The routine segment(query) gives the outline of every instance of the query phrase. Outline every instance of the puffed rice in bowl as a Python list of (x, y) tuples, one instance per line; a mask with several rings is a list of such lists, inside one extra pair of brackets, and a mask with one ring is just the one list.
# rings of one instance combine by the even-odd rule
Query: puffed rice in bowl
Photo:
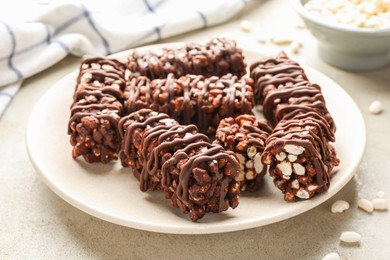
[(369, 0), (369, 1), (357, 0), (293, 0), (294, 8), (318, 42), (318, 48), (319, 56), (326, 62), (333, 66), (352, 71), (364, 71), (376, 69), (383, 67), (390, 63), (390, 0)]

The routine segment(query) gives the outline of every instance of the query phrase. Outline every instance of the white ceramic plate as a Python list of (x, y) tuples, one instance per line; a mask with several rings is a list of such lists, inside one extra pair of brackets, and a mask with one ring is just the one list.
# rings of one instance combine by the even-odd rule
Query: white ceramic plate
[[(71, 156), (71, 147), (67, 133), (67, 126), (77, 70), (62, 79), (47, 92), (37, 104), (32, 113), (27, 130), (27, 147), (32, 162), (37, 171), (44, 181), (53, 191), (70, 204), (96, 217), (118, 224), (138, 229), (158, 232), (182, 234), (200, 234), (225, 232), (246, 229), (265, 225), (287, 219), (314, 208), (334, 195), (351, 179), (364, 151), (366, 135), (364, 122), (360, 112), (351, 97), (338, 85), (327, 77), (311, 68), (305, 68), (308, 75), (312, 82), (318, 83), (322, 86), (329, 110), (332, 114), (337, 125), (337, 141), (335, 145), (341, 164), (337, 172), (331, 180), (331, 184), (328, 191), (307, 201), (302, 201), (295, 203), (286, 203), (283, 199), (282, 193), (275, 188), (270, 177), (266, 176), (265, 181), (260, 191), (253, 194), (242, 193), (239, 206), (234, 210), (230, 209), (222, 214), (208, 214), (198, 223), (191, 222), (187, 215), (183, 215), (178, 209), (173, 209), (165, 199), (162, 193), (157, 191), (144, 193), (139, 190), (138, 181), (129, 173), (129, 169), (123, 169), (118, 161), (108, 165), (96, 164), (88, 164), (81, 158), (74, 160)], [(264, 55), (257, 52), (246, 50), (245, 53), (248, 64)], [(114, 55), (120, 59), (125, 60), (127, 56), (127, 51)], [(148, 48), (155, 48), (158, 46), (149, 46)]]

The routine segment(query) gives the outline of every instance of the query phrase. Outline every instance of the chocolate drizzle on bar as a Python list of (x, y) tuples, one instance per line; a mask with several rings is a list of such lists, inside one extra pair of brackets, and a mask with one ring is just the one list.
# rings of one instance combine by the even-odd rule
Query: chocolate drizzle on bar
[[(200, 76), (190, 76), (189, 79), (191, 87), (191, 99), (194, 100), (195, 106), (197, 110), (195, 122), (202, 133), (211, 134), (215, 134), (216, 129), (223, 118), (240, 115), (241, 114), (252, 114), (252, 109), (254, 105), (252, 85), (252, 80), (244, 77), (240, 79), (232, 74), (228, 74), (220, 78), (214, 76), (203, 80), (198, 77)], [(183, 77), (179, 80), (183, 81)]]
[(121, 119), (119, 126), (124, 142), (122, 148), (121, 159), (124, 166), (130, 165), (134, 167), (134, 173), (140, 181), (140, 187), (141, 191), (160, 189), (164, 190), (166, 198), (170, 200), (174, 207), (179, 207), (183, 213), (190, 213), (190, 218), (195, 221), (203, 217), (205, 213), (210, 212), (218, 213), (226, 210), (230, 207), (235, 208), (238, 204), (239, 190), (238, 183), (234, 180), (238, 170), (238, 162), (232, 153), (227, 152), (219, 145), (210, 144), (208, 137), (199, 133), (196, 126), (192, 125), (184, 126), (164, 114), (147, 109), (142, 109)]
[(184, 124), (190, 124), (195, 113), (194, 109), (194, 105), (190, 98), (190, 86), (177, 79), (175, 79), (173, 74), (169, 74), (166, 79), (159, 79), (151, 80), (145, 77), (141, 76), (131, 79), (126, 88), (125, 97), (125, 109), (127, 114), (137, 111), (143, 108), (148, 108), (155, 111), (168, 114), (172, 118)]
[[(238, 183), (234, 180), (238, 167), (238, 163), (232, 154), (230, 155), (219, 145), (213, 145), (207, 142), (198, 142), (188, 145), (182, 149), (177, 151), (174, 156), (164, 163), (162, 169), (162, 181), (163, 185), (171, 199), (174, 206), (178, 206), (183, 212), (187, 212), (189, 208), (194, 207), (196, 211), (202, 214), (209, 212), (218, 213), (226, 210), (230, 207), (234, 208), (238, 206), (239, 187)], [(189, 186), (194, 180), (198, 181), (199, 185), (195, 184), (190, 187)], [(175, 170), (179, 170), (179, 174), (174, 174)], [(224, 164), (221, 168), (220, 162)]]
[(273, 177), (275, 185), (284, 193), (285, 200), (292, 201), (297, 198), (308, 199), (318, 193), (325, 191), (329, 188), (331, 170), (340, 163), (336, 156), (335, 149), (330, 143), (335, 141), (334, 133), (336, 129), (333, 119), (328, 111), (319, 85), (309, 82), (302, 68), (295, 62), (289, 59), (283, 52), (275, 58), (267, 58), (250, 65), (251, 76), (254, 80), (254, 90), (257, 104), (263, 104), (263, 114), (275, 128), (270, 136), (266, 141), (266, 145), (263, 156), (263, 162), (269, 166), (269, 173)]
[(285, 199), (289, 201), (295, 200), (295, 197), (307, 199), (313, 196), (317, 192), (319, 193), (325, 191), (329, 188), (330, 180), (330, 174), (333, 168), (338, 165), (339, 161), (336, 156), (334, 147), (328, 142), (334, 140), (333, 133), (327, 121), (319, 114), (314, 112), (310, 112), (306, 114), (301, 114), (292, 119), (284, 120), (280, 121), (267, 141), (267, 145), (264, 154), (264, 162), (270, 165), (269, 171), (274, 180), (275, 185), (285, 193)]
[(307, 81), (307, 78), (303, 70), (298, 63), (288, 58), (284, 52), (281, 52), (277, 57), (273, 57), (265, 58), (256, 62), (252, 63), (250, 66), (250, 72), (251, 78), (255, 81), (253, 86), (255, 99), (256, 104), (262, 105), (265, 97), (267, 96), (269, 91), (280, 88), (280, 86), (293, 85), (297, 84), (303, 81)]
[(80, 67), (75, 92), (75, 96), (79, 92), (85, 90), (99, 90), (103, 93), (106, 93), (115, 96), (118, 100), (122, 101), (123, 97), (123, 92), (126, 84), (125, 77), (125, 72), (126, 68), (124, 64), (114, 59), (109, 59), (105, 57), (95, 56), (83, 56)]
[(235, 75), (242, 76), (246, 74), (246, 66), (241, 49), (237, 47), (235, 41), (222, 38), (216, 38), (204, 44), (194, 43), (186, 44), (185, 46), (176, 48), (167, 48), (145, 51), (145, 52), (134, 50), (129, 54), (127, 68), (132, 72), (132, 76), (145, 76), (150, 79), (165, 78), (172, 72), (176, 78), (189, 74), (202, 75), (206, 77), (215, 76), (222, 76), (226, 74), (231, 73)]
[(272, 130), (265, 120), (258, 119), (253, 115), (244, 114), (234, 118), (231, 117), (223, 119), (220, 123), (216, 133), (216, 140), (213, 142), (223, 146), (226, 150), (234, 152), (240, 164), (240, 171), (236, 178), (236, 180), (240, 182), (240, 189), (243, 191), (248, 191), (253, 192), (259, 189), (263, 178), (267, 170), (267, 167), (263, 165), (261, 158), (264, 150), (266, 140), (269, 136)]
[(125, 65), (116, 60), (102, 57), (94, 57), (86, 56), (81, 60), (80, 71), (77, 80), (74, 95), (74, 102), (71, 107), (71, 115), (68, 126), (68, 134), (71, 135), (70, 141), (73, 147), (72, 156), (75, 158), (82, 155), (88, 163), (96, 162), (107, 163), (113, 159), (117, 158), (121, 143), (120, 137), (118, 133), (118, 125), (123, 109), (122, 101), (125, 84), (124, 76), (125, 74)]
[(210, 135), (214, 134), (221, 119), (226, 117), (252, 113), (252, 109), (254, 105), (253, 99), (252, 80), (248, 78), (240, 78), (231, 74), (227, 74), (220, 78), (215, 76), (208, 78), (197, 75), (188, 75), (175, 79), (173, 74), (169, 74), (166, 79), (159, 79), (151, 80), (142, 76), (131, 79), (126, 89), (125, 95), (126, 99), (125, 104), (126, 113), (131, 113), (143, 108), (148, 108), (162, 113), (166, 113), (172, 118), (178, 121), (182, 124), (189, 124), (194, 121), (201, 132)]

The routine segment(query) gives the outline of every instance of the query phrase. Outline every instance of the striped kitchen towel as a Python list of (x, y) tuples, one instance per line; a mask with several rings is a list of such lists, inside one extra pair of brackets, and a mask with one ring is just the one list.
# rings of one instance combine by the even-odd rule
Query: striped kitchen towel
[[(251, 0), (118, 0), (111, 0), (109, 1), (79, 1), (75, 3), (58, 3), (54, 4), (47, 1), (44, 5), (42, 1), (35, 3), (41, 5), (43, 12), (36, 17), (26, 21), (26, 16), (16, 13), (12, 14), (13, 19), (18, 17), (19, 21), (3, 21), (0, 15), (0, 117), (19, 89), (24, 79), (33, 75), (53, 65), (69, 54), (79, 56), (86, 54), (106, 55), (149, 42), (155, 41), (191, 30), (202, 28), (224, 22), (236, 15)], [(18, 6), (19, 10), (33, 12), (27, 8)]]

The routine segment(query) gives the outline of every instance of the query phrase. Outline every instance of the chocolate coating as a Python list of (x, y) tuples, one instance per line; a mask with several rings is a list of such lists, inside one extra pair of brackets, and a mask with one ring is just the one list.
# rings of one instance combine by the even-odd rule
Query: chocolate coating
[[(121, 101), (123, 97), (123, 92), (125, 88), (126, 83), (125, 78), (125, 74), (126, 66), (122, 63), (117, 60), (99, 56), (92, 56), (86, 55), (82, 57), (78, 76), (76, 81), (75, 96), (79, 91), (88, 90), (93, 90), (98, 89), (102, 92), (115, 96), (119, 100)], [(76, 97), (73, 98), (77, 101)]]
[(182, 124), (189, 124), (194, 121), (201, 132), (210, 135), (214, 134), (217, 127), (221, 119), (226, 117), (252, 113), (252, 109), (254, 104), (253, 99), (252, 80), (248, 78), (240, 78), (231, 74), (227, 74), (220, 78), (215, 76), (208, 78), (197, 75), (188, 75), (175, 79), (173, 74), (169, 74), (166, 79), (159, 79), (151, 80), (142, 76), (131, 79), (126, 89), (125, 96), (126, 98), (125, 105), (127, 113), (131, 113), (136, 111), (141, 108), (148, 108), (160, 112), (165, 113)]
[(336, 156), (335, 149), (330, 143), (335, 141), (334, 135), (336, 128), (334, 121), (327, 108), (324, 96), (319, 85), (309, 82), (303, 68), (296, 62), (288, 58), (286, 54), (282, 52), (276, 58), (266, 58), (252, 64), (250, 68), (250, 74), (254, 81), (254, 91), (257, 104), (262, 104), (264, 116), (275, 128), (266, 142), (266, 147), (263, 154), (263, 162), (269, 166), (269, 173), (274, 179), (275, 185), (283, 191), (286, 201), (292, 201), (298, 198), (308, 199), (316, 194), (327, 190), (330, 183), (330, 174), (333, 168), (339, 164), (339, 160)]
[(255, 103), (263, 105), (263, 111), (264, 115), (271, 125), (275, 126), (280, 120), (292, 118), (298, 114), (312, 111), (317, 112), (323, 115), (329, 123), (334, 133), (336, 129), (333, 119), (327, 109), (325, 100), (322, 93), (321, 88), (318, 84), (314, 84), (308, 81), (307, 77), (302, 67), (296, 62), (292, 60), (282, 51), (276, 58), (265, 58), (250, 65), (250, 74), (254, 81), (253, 85), (255, 96)]
[(222, 145), (226, 150), (234, 152), (240, 163), (240, 171), (236, 179), (240, 184), (241, 191), (248, 191), (253, 192), (259, 189), (267, 168), (262, 164), (261, 157), (265, 147), (265, 143), (272, 130), (266, 121), (262, 119), (258, 119), (253, 115), (244, 114), (235, 118), (231, 117), (223, 119), (220, 123), (217, 129), (215, 143)]
[(74, 101), (71, 107), (71, 114), (68, 126), (68, 133), (70, 136), (70, 142), (73, 147), (72, 154), (73, 157), (83, 156), (87, 162), (98, 162), (107, 163), (113, 159), (117, 159), (121, 141), (118, 131), (118, 125), (123, 109), (122, 100), (125, 83), (124, 77), (125, 71), (125, 65), (116, 60), (100, 57), (84, 56), (81, 61), (79, 73), (76, 82), (75, 92), (73, 97)]
[[(275, 185), (285, 193), (285, 199), (289, 201), (296, 199), (298, 192), (305, 192), (306, 199), (311, 197), (318, 193), (326, 191), (329, 187), (330, 181), (330, 175), (334, 167), (339, 164), (339, 160), (336, 156), (334, 148), (329, 142), (329, 140), (334, 140), (334, 136), (328, 123), (320, 114), (314, 112), (310, 112), (306, 114), (301, 114), (291, 119), (280, 121), (273, 131), (272, 135), (267, 140), (266, 147), (264, 151), (263, 158), (264, 163), (270, 165), (269, 170), (270, 175), (274, 178)], [(298, 157), (292, 161), (288, 159), (278, 160), (276, 156), (282, 153), (289, 155), (286, 146), (292, 146), (303, 148), (303, 153), (294, 156)], [(283, 171), (277, 168), (281, 163), (290, 164), (293, 170), (292, 174), (288, 176), (283, 174)], [(298, 164), (305, 168), (305, 173), (302, 174), (295, 170), (294, 164)], [(299, 183), (299, 188), (295, 187), (292, 183), (296, 179)]]
[(288, 58), (288, 57), (283, 51), (276, 57), (268, 57), (255, 62), (250, 65), (250, 75), (254, 82), (253, 86), (255, 99), (255, 103), (262, 105), (264, 100), (264, 97), (267, 96), (269, 91), (277, 89), (281, 86), (293, 85), (299, 83), (303, 81), (307, 81), (307, 78), (302, 67), (296, 62)]
[(125, 108), (127, 114), (137, 111), (143, 108), (148, 108), (155, 111), (168, 114), (169, 116), (183, 124), (189, 124), (191, 123), (195, 113), (194, 104), (190, 98), (190, 84), (184, 84), (179, 80), (175, 79), (173, 74), (169, 74), (166, 79), (159, 79), (151, 80), (145, 77), (141, 76), (131, 79), (126, 87), (125, 98)]
[(194, 222), (201, 218), (208, 212), (218, 213), (226, 210), (230, 207), (235, 208), (238, 204), (239, 190), (238, 183), (234, 180), (238, 170), (238, 163), (233, 154), (227, 152), (219, 145), (211, 145), (207, 136), (199, 133), (197, 127), (193, 125), (184, 126), (162, 113), (155, 112), (149, 109), (142, 109), (121, 119), (119, 127), (123, 140), (121, 157), (123, 166), (131, 165), (134, 169), (134, 174), (140, 181), (140, 189), (143, 191), (159, 189), (163, 189), (166, 197), (171, 201), (172, 206), (180, 208), (183, 213), (190, 213), (190, 217)]
[(222, 38), (215, 38), (205, 44), (193, 43), (187, 44), (183, 47), (175, 48), (166, 48), (141, 52), (134, 50), (129, 56), (127, 66), (134, 76), (142, 75), (151, 79), (162, 78), (166, 78), (171, 73), (178, 77), (188, 74), (202, 75), (207, 77), (212, 76), (221, 76), (230, 73), (240, 76), (246, 75), (246, 65), (244, 61), (244, 57), (241, 49), (237, 47), (235, 41)]
[[(224, 118), (232, 116), (234, 117), (241, 114), (252, 114), (252, 109), (254, 105), (252, 85), (252, 80), (248, 78), (239, 78), (231, 74), (227, 74), (220, 78), (214, 76), (203, 80), (198, 76), (189, 76), (191, 88), (191, 100), (193, 100), (197, 111), (195, 120), (200, 131), (207, 134), (214, 134), (221, 120)], [(181, 81), (188, 80), (184, 78), (180, 78)]]

